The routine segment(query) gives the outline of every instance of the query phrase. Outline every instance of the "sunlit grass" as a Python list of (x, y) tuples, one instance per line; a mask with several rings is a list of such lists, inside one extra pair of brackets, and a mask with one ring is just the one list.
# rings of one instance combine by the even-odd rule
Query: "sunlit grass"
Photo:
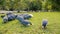
[[(34, 25), (32, 25), (28, 27), (23, 26), (18, 20), (14, 20), (9, 22), (5, 24), (2, 23), (2, 18), (0, 16), (0, 34), (60, 34), (60, 12), (27, 12), (34, 15), (33, 16), (29, 21)], [(44, 28), (43, 30), (41, 24), (42, 26), (42, 19), (48, 19), (48, 22), (47, 29), (44, 30)]]

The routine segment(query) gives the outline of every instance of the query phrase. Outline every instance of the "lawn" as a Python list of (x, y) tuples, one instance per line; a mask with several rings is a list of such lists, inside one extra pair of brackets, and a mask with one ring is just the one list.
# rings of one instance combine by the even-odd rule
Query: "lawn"
[[(32, 25), (28, 27), (23, 26), (18, 20), (14, 20), (9, 22), (5, 24), (2, 23), (2, 18), (0, 17), (0, 34), (60, 34), (60, 12), (27, 12), (34, 15), (33, 16), (31, 19), (28, 20), (34, 25)], [(42, 19), (48, 19), (48, 22), (47, 29), (42, 29)], [(0, 14), (1, 17), (2, 14)]]

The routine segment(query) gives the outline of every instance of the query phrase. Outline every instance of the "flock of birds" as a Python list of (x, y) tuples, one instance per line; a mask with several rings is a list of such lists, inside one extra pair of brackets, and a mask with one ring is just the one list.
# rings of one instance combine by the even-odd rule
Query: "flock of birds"
[[(1, 16), (3, 20), (3, 23), (8, 23), (6, 22), (11, 21), (15, 19), (16, 19), (22, 24), (25, 26), (29, 26), (33, 24), (29, 21), (27, 20), (33, 17), (33, 15), (31, 14), (17, 14), (19, 15), (11, 13), (9, 12), (10, 13), (5, 13), (7, 14), (3, 16), (2, 14)], [(47, 26), (48, 20), (47, 19), (43, 19), (42, 24), (42, 28), (46, 28), (46, 24)]]

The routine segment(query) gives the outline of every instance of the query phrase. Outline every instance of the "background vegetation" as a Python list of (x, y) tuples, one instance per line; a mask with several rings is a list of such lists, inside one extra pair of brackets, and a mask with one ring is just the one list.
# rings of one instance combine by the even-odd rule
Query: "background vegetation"
[(0, 0), (0, 10), (11, 10), (9, 11), (18, 10), (24, 10), (25, 11), (32, 10), (36, 11), (37, 10), (49, 11), (53, 10), (54, 11), (60, 11), (60, 0)]

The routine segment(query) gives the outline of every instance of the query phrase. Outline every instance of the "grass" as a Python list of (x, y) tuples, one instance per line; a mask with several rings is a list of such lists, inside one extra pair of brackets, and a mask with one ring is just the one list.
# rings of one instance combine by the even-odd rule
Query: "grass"
[[(29, 21), (34, 25), (28, 26), (30, 27), (25, 27), (21, 24), (20, 23), (18, 20), (14, 20), (9, 22), (5, 24), (2, 23), (2, 18), (0, 17), (0, 34), (60, 34), (60, 12), (27, 12), (34, 15), (33, 16)], [(42, 19), (46, 19), (44, 18), (48, 19), (48, 22), (47, 29), (42, 29), (42, 25), (41, 27), (42, 23)], [(1, 17), (2, 14), (0, 14)]]

